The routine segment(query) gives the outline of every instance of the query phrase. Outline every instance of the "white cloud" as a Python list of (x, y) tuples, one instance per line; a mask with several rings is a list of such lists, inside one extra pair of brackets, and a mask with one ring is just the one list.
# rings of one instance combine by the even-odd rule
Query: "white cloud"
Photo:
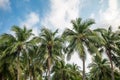
[(23, 25), (24, 27), (24, 25), (29, 28), (31, 28), (35, 26), (35, 25), (39, 23), (40, 19), (39, 20), (39, 15), (37, 13), (33, 12), (32, 12), (28, 14), (27, 14), (25, 18), (25, 20), (20, 23), (22, 27)]
[(40, 29), (38, 27), (34, 27), (33, 29), (32, 27), (32, 32), (36, 35), (38, 36), (39, 34)]
[(32, 28), (33, 30), (33, 32), (36, 36), (38, 33), (38, 26), (40, 22), (40, 18), (38, 14), (34, 12), (30, 12), (32, 13), (27, 14), (25, 18), (25, 20), (21, 21), (20, 24), (21, 27), (26, 26), (28, 28)]
[[(115, 31), (120, 24), (120, 8), (119, 10), (117, 0), (109, 0), (108, 7), (105, 11), (101, 10), (100, 11), (100, 23), (108, 25), (112, 25), (112, 27), (115, 27), (113, 28)], [(108, 27), (109, 27), (110, 26), (108, 26)]]
[(10, 1), (8, 0), (0, 0), (0, 9), (7, 10), (11, 9), (10, 8)]
[(89, 18), (94, 19), (95, 19), (95, 14), (93, 13), (91, 13)]
[(105, 0), (100, 0), (99, 2), (101, 5), (104, 1)]
[(51, 27), (57, 28), (61, 30), (62, 30), (66, 27), (72, 28), (69, 26), (71, 26), (70, 23), (71, 19), (73, 19), (78, 18), (80, 14), (79, 13), (81, 7), (80, 6), (80, 0), (50, 0), (51, 7), (49, 8), (51, 8), (49, 13), (47, 14), (42, 23), (42, 25), (46, 25), (44, 26), (52, 28)]
[[(78, 67), (79, 65), (82, 71), (83, 67), (83, 63), (78, 54), (78, 53), (75, 52), (71, 57), (71, 60), (69, 61), (66, 60), (66, 62), (72, 64), (73, 63), (78, 65)], [(88, 66), (92, 61), (91, 58), (91, 56), (88, 52), (86, 47), (86, 55), (87, 53), (85, 63), (86, 72), (89, 72), (89, 68), (87, 68)]]

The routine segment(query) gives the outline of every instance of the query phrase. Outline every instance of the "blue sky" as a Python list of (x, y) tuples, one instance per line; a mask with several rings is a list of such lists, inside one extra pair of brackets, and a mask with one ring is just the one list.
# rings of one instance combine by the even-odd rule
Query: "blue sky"
[[(0, 0), (0, 27), (1, 33), (8, 32), (6, 31), (10, 30), (11, 26), (16, 25), (22, 26), (25, 25), (28, 27), (33, 28), (39, 26), (39, 27), (43, 26), (50, 27), (50, 28), (54, 27), (62, 29), (65, 29), (62, 27), (70, 26), (70, 20), (78, 17), (82, 17), (83, 19), (90, 18), (95, 18), (96, 21), (99, 20), (100, 14), (100, 10), (103, 11), (108, 9), (109, 7), (109, 0), (34, 0), (20, 0), (22, 1), (16, 0)], [(39, 18), (30, 26), (31, 25), (29, 20), (30, 18), (34, 18), (35, 17)], [(115, 0), (116, 2), (118, 1), (116, 0)], [(58, 23), (56, 22), (57, 20), (58, 22)], [(28, 20), (29, 22), (27, 22)], [(36, 30), (38, 30), (37, 28)]]
[[(93, 26), (94, 28), (99, 27), (102, 25), (102, 27), (106, 26), (111, 25), (117, 28), (118, 24), (119, 25), (120, 13), (119, 5), (120, 1), (118, 0), (20, 0), (0, 0), (0, 33), (8, 32), (9, 29), (10, 31), (11, 26), (16, 25), (20, 26), (21, 27), (25, 25), (26, 26), (29, 28), (33, 28), (34, 30), (32, 31), (37, 32), (34, 34), (36, 34), (40, 31), (38, 31), (41, 26), (45, 26), (49, 28), (55, 28), (53, 29), (59, 28), (61, 32), (64, 28), (68, 27), (71, 28), (71, 24), (70, 23), (71, 19), (75, 19), (76, 18), (81, 17), (84, 19), (91, 18), (95, 19), (97, 25)], [(118, 18), (119, 18), (119, 19), (115, 19)]]
[[(0, 0), (0, 34), (7, 32), (11, 32), (10, 31), (11, 26), (16, 25), (23, 27), (24, 25), (28, 28), (32, 28), (34, 33), (37, 35), (40, 30), (39, 29), (44, 26), (49, 28), (53, 30), (57, 28), (62, 32), (66, 27), (71, 28), (72, 28), (72, 26), (70, 22), (73, 19), (80, 17), (84, 19), (92, 18), (95, 19), (96, 23), (96, 24), (91, 27), (94, 28), (101, 27), (106, 28), (110, 26), (108, 25), (112, 25), (115, 31), (120, 24), (120, 0)], [(72, 57), (74, 57), (74, 61), (79, 64), (79, 61), (76, 55)]]
[(23, 21), (26, 17), (26, 15), (28, 15), (32, 13), (35, 13), (35, 15), (37, 14), (42, 18), (44, 17), (47, 12), (48, 10), (49, 12), (49, 2), (51, 1), (45, 0), (34, 0), (36, 1), (32, 0), (20, 0), (22, 1), (18, 0), (0, 0), (0, 28), (1, 32), (0, 33), (2, 33), (8, 31), (8, 28), (9, 30), (11, 26), (16, 25), (20, 25), (21, 21)]

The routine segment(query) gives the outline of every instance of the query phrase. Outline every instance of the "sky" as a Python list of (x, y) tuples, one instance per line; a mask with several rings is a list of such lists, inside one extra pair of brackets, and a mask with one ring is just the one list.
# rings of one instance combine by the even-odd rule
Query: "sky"
[[(17, 25), (21, 27), (26, 26), (27, 28), (31, 28), (33, 29), (33, 33), (37, 35), (40, 31), (41, 28), (44, 27), (50, 28), (52, 30), (59, 29), (60, 34), (65, 28), (69, 28), (72, 29), (72, 25), (71, 25), (70, 21), (75, 19), (79, 17), (81, 17), (83, 20), (91, 18), (95, 20), (95, 22), (97, 23), (90, 27), (94, 29), (100, 27), (104, 28), (108, 28), (111, 25), (113, 29), (115, 31), (120, 24), (120, 0), (0, 0), (0, 34), (5, 33), (9, 33), (11, 28), (13, 25)], [(81, 62), (76, 55), (73, 56), (73, 61), (69, 61), (72, 62), (74, 62), (81, 66)], [(90, 59), (89, 55), (88, 54), (88, 59), (86, 64), (88, 64)]]

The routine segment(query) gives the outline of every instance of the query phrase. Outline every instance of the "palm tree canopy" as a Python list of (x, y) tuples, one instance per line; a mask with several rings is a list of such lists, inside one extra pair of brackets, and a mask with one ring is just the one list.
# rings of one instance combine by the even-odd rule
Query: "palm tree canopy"
[(9, 46), (6, 50), (6, 51), (10, 51), (10, 53), (16, 52), (15, 51), (23, 48), (24, 46), (25, 48), (24, 44), (25, 46), (27, 42), (30, 42), (28, 40), (30, 39), (33, 34), (32, 35), (32, 31), (30, 28), (29, 31), (26, 27), (22, 28), (21, 28), (17, 26), (13, 26), (11, 30), (14, 32), (14, 35), (5, 33), (6, 34), (1, 35), (0, 39), (1, 43), (8, 43), (9, 45)]
[(110, 67), (109, 63), (107, 59), (102, 59), (102, 57), (94, 56), (92, 60), (92, 63), (89, 64), (88, 68), (90, 68), (90, 80), (110, 80), (112, 79), (108, 76), (111, 76)]
[(54, 80), (58, 79), (56, 80), (68, 80), (66, 79), (73, 80), (82, 80), (82, 78), (79, 67), (75, 64), (67, 64), (62, 60), (57, 62), (56, 62), (53, 67), (52, 71), (53, 75), (52, 79)]
[(63, 44), (62, 38), (61, 38), (55, 34), (59, 33), (58, 32), (58, 30), (57, 30), (54, 32), (53, 32), (50, 30), (46, 28), (44, 28), (41, 30), (40, 37), (41, 41), (40, 46), (40, 48), (42, 52), (40, 52), (44, 55), (45, 59), (47, 59), (49, 55), (48, 51), (49, 53), (49, 49), (51, 49), (50, 55), (51, 59), (53, 59), (57, 60), (62, 53), (62, 49), (63, 45), (62, 42)]
[(114, 33), (112, 30), (111, 25), (108, 29), (108, 30), (101, 28), (95, 29), (94, 31), (100, 32), (102, 38), (103, 44), (106, 48), (107, 49), (113, 50), (114, 51), (118, 51), (119, 50), (116, 44), (119, 40), (120, 38), (119, 39), (118, 34)]
[(32, 35), (32, 30), (30, 29), (25, 28), (27, 27), (21, 28), (18, 26), (13, 26), (11, 30), (15, 33), (14, 34), (10, 34), (6, 33), (0, 36), (0, 45), (4, 45), (5, 49), (4, 47), (1, 54), (1, 56), (2, 54), (1, 59), (3, 62), (4, 63), (12, 63), (9, 65), (13, 65), (17, 67), (17, 71), (18, 73), (16, 73), (18, 77), (16, 78), (19, 78), (19, 72), (20, 74), (22, 73), (20, 73), (22, 69), (20, 68), (21, 64), (19, 60), (24, 50), (25, 49), (26, 49), (29, 44), (28, 45), (30, 38), (31, 38), (33, 34)]
[(119, 55), (120, 50), (118, 45), (120, 40), (119, 33), (117, 32), (113, 32), (111, 26), (108, 28), (108, 30), (101, 28), (96, 29), (95, 31), (100, 32), (100, 36), (101, 36), (103, 42), (102, 47), (104, 47), (104, 48), (107, 52), (107, 49), (110, 53), (111, 58), (112, 60), (116, 65), (116, 66), (120, 67), (117, 65), (120, 63), (119, 58), (120, 53)]
[(67, 50), (68, 48), (68, 58), (69, 60), (73, 52), (75, 51), (79, 53), (79, 57), (81, 58), (86, 57), (85, 50), (85, 45), (88, 49), (88, 51), (90, 51), (92, 53), (98, 53), (97, 49), (94, 45), (93, 43), (95, 43), (95, 42), (99, 44), (98, 41), (100, 41), (100, 39), (95, 32), (90, 29), (90, 26), (95, 23), (94, 20), (90, 19), (87, 20), (83, 22), (81, 18), (77, 18), (79, 19), (73, 20), (71, 21), (73, 25), (73, 30), (69, 29), (66, 29), (63, 34), (63, 38), (64, 36), (67, 40), (68, 42), (69, 40), (69, 44)]

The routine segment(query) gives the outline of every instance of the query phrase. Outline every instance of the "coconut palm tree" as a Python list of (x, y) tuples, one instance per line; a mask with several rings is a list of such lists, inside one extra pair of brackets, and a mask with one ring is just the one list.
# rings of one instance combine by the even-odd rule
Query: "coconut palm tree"
[(0, 80), (12, 80), (17, 78), (14, 76), (16, 76), (15, 73), (14, 66), (9, 63), (5, 62), (1, 65), (0, 66)]
[(115, 43), (116, 44), (118, 49), (116, 49), (118, 50), (114, 49), (116, 52), (116, 54), (112, 54), (112, 57), (111, 55), (112, 59), (113, 63), (114, 61), (115, 66), (119, 68), (120, 70), (120, 26), (116, 32), (115, 30), (114, 36), (116, 36)]
[(55, 32), (53, 32), (50, 30), (46, 28), (42, 28), (40, 35), (40, 37), (39, 37), (41, 40), (40, 47), (41, 51), (41, 55), (43, 55), (43, 57), (47, 66), (47, 79), (50, 80), (50, 70), (53, 62), (55, 62), (55, 61), (60, 59), (60, 57), (62, 54), (62, 45), (63, 47), (62, 42), (62, 38), (60, 38), (60, 37), (56, 35), (58, 31), (57, 29)]
[(114, 72), (115, 80), (120, 80), (120, 71), (116, 69)]
[(13, 80), (11, 79), (16, 79), (16, 69), (13, 61), (15, 60), (16, 54), (15, 52), (11, 54), (9, 54), (11, 53), (6, 51), (6, 54), (5, 51), (10, 45), (10, 43), (9, 42), (5, 42), (5, 39), (4, 41), (1, 35), (0, 37), (0, 72), (1, 78), (0, 79), (4, 80), (8, 79)]
[(111, 80), (111, 78), (109, 77), (111, 74), (110, 72), (110, 68), (109, 63), (107, 59), (102, 59), (102, 57), (94, 56), (93, 56), (92, 61), (93, 62), (89, 64), (88, 68), (90, 68), (90, 74), (89, 72), (90, 75), (89, 79), (92, 80)]
[(111, 66), (111, 76), (112, 80), (114, 80), (114, 72), (113, 69), (114, 71), (112, 59), (116, 59), (112, 57), (116, 57), (113, 55), (118, 54), (119, 49), (116, 44), (116, 41), (117, 43), (119, 39), (117, 35), (116, 37), (116, 33), (112, 32), (111, 25), (108, 29), (108, 30), (101, 28), (96, 29), (95, 31), (101, 32), (100, 33), (100, 34), (103, 40), (102, 40), (103, 42), (103, 46), (105, 50), (105, 52), (109, 59)]
[(118, 56), (114, 55), (112, 55), (112, 60), (117, 68), (120, 69), (120, 56), (116, 55)]
[(42, 59), (40, 58), (42, 58), (40, 54), (40, 48), (39, 50), (38, 46), (34, 45), (29, 46), (26, 50), (24, 55), (23, 53), (23, 56), (21, 56), (22, 68), (24, 70), (24, 74), (25, 78), (27, 76), (29, 76), (29, 79), (32, 80), (37, 80), (38, 75), (39, 76), (42, 78), (40, 80), (42, 79), (43, 69), (42, 63)]
[[(89, 76), (89, 80), (111, 80), (111, 77), (108, 76), (111, 76), (111, 72), (110, 65), (109, 66), (110, 62), (108, 62), (108, 61), (105, 57), (104, 59), (101, 57), (99, 57), (95, 55), (94, 57), (93, 55), (92, 61), (93, 62), (89, 64), (88, 67), (90, 69)], [(119, 80), (120, 78), (120, 73), (116, 68), (114, 71), (115, 80)]]
[(86, 55), (85, 51), (86, 53), (85, 47), (87, 47), (87, 48), (90, 53), (97, 53), (98, 55), (98, 51), (97, 49), (94, 45), (95, 42), (99, 43), (97, 42), (99, 42), (99, 38), (98, 38), (96, 33), (92, 31), (89, 27), (96, 22), (93, 21), (95, 20), (89, 19), (85, 21), (81, 21), (83, 20), (80, 18), (79, 18), (75, 20), (72, 20), (73, 27), (72, 31), (71, 29), (66, 29), (63, 33), (63, 38), (64, 36), (69, 43), (67, 49), (67, 58), (70, 59), (71, 55), (75, 52), (77, 52), (79, 56), (83, 63), (83, 80), (85, 80), (85, 63)]
[(28, 44), (26, 44), (30, 42), (29, 41), (30, 37), (34, 34), (32, 34), (32, 30), (30, 29), (25, 28), (27, 27), (21, 28), (17, 26), (13, 26), (11, 30), (14, 32), (14, 35), (5, 33), (6, 34), (1, 35), (1, 39), (4, 44), (7, 43), (8, 43), (9, 46), (5, 49), (2, 56), (4, 56), (10, 54), (14, 54), (12, 53), (16, 54), (16, 60), (17, 64), (16, 62), (17, 72), (17, 80), (20, 80), (20, 59), (19, 61), (20, 57), (21, 54), (23, 49), (25, 49)]
[(57, 64), (54, 64), (52, 71), (53, 73), (52, 80), (82, 80), (82, 78), (79, 67), (75, 64), (66, 64), (63, 60), (61, 61), (55, 63)]

